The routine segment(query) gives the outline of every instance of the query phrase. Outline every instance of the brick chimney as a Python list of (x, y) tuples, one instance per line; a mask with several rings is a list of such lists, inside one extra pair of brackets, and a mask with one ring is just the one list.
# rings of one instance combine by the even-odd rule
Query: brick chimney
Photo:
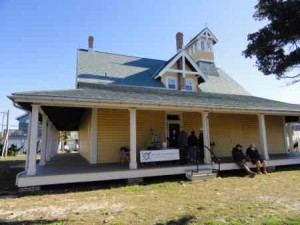
[(184, 33), (178, 32), (176, 34), (176, 48), (178, 52), (180, 50), (183, 49), (183, 34)]
[(93, 50), (94, 41), (94, 37), (93, 36), (89, 36), (88, 41), (88, 50), (91, 51)]

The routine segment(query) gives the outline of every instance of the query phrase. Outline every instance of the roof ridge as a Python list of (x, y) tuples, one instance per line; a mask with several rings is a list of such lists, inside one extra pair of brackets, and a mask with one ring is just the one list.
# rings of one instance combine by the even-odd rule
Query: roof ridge
[[(130, 55), (123, 54), (117, 53), (108, 52), (95, 50), (92, 52), (99, 53), (108, 54), (120, 56), (130, 57), (135, 58), (139, 58), (152, 60), (166, 62), (167, 60), (156, 59), (147, 57), (142, 57)], [(77, 51), (84, 51), (88, 52), (88, 50), (87, 49), (79, 48), (78, 47)]]

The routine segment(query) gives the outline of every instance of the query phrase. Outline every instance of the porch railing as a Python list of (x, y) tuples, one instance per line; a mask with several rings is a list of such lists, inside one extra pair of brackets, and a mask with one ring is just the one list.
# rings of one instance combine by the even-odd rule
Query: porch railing
[[(215, 155), (211, 148), (207, 147), (209, 146), (204, 146), (204, 149), (208, 150), (210, 152), (211, 158), (211, 163), (214, 164), (214, 163), (218, 164), (218, 168), (216, 172), (217, 172), (217, 176), (219, 176), (220, 168), (221, 170), (220, 166), (221, 168), (221, 159)], [(214, 168), (213, 170), (215, 170)]]

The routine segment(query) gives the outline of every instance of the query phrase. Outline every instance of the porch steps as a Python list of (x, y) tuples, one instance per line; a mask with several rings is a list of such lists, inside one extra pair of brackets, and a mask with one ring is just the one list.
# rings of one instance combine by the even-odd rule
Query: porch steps
[(205, 180), (213, 178), (215, 178), (217, 175), (218, 174), (211, 169), (203, 169), (198, 171), (194, 170), (189, 170), (185, 171), (185, 175), (188, 180), (193, 181), (201, 180)]

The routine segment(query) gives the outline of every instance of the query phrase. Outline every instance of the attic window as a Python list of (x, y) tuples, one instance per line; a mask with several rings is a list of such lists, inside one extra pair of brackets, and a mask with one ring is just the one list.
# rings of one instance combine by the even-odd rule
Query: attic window
[(203, 39), (201, 42), (201, 50), (203, 50), (204, 52), (205, 48), (205, 44)]
[(177, 87), (177, 79), (173, 77), (167, 77), (167, 88), (170, 89), (175, 89), (176, 91)]
[(185, 90), (189, 91), (193, 91), (194, 89), (194, 81), (191, 79), (187, 79), (189, 78), (185, 79)]

